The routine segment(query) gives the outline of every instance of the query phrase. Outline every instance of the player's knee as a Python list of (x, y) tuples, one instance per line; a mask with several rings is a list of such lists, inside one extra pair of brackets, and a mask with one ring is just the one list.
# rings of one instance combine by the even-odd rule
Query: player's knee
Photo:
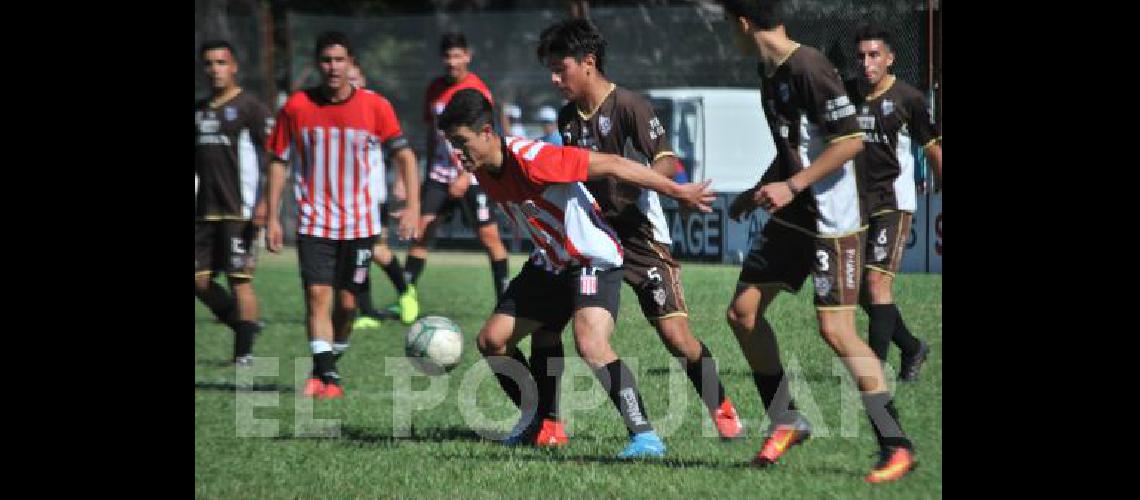
[(726, 314), (726, 320), (735, 332), (741, 332), (750, 331), (754, 325), (756, 320), (756, 311), (733, 304), (728, 307)]
[(202, 294), (207, 292), (209, 288), (211, 279), (211, 275), (207, 274), (203, 274), (195, 277), (195, 293)]
[(507, 354), (506, 336), (497, 335), (495, 331), (485, 326), (479, 333), (476, 340), (477, 348), (483, 356), (502, 356)]
[(819, 332), (825, 342), (834, 347), (843, 345), (848, 338), (846, 337), (854, 335), (854, 331), (835, 322), (824, 322), (820, 324)]
[(661, 320), (658, 324), (658, 333), (662, 340), (672, 355), (683, 355), (687, 358), (699, 358), (700, 352), (699, 343), (683, 323), (673, 321)]

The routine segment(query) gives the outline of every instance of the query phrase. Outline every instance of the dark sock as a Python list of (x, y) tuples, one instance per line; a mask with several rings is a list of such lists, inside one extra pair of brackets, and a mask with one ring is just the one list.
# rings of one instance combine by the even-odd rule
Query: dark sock
[(204, 292), (198, 292), (196, 288), (196, 295), (218, 320), (231, 327), (236, 323), (237, 308), (235, 299), (223, 287), (211, 279), (208, 289)]
[(492, 261), (491, 264), (493, 276), (493, 284), (497, 300), (501, 298), (509, 283), (508, 264), (508, 260), (504, 258), (500, 260)]
[(234, 346), (234, 357), (236, 358), (251, 354), (252, 347), (256, 334), (262, 329), (257, 321), (238, 321), (234, 326), (235, 339)]
[(514, 372), (507, 368), (509, 359), (520, 363), (525, 371), (522, 376), (526, 376), (532, 371), (530, 366), (526, 359), (517, 347), (511, 347), (508, 352), (508, 356), (490, 356), (486, 358), (493, 371), (500, 386), (516, 406), (522, 409), (522, 391), (519, 383), (509, 375)]
[(367, 316), (375, 316), (376, 312), (373, 304), (371, 290), (371, 280), (369, 279), (364, 282), (356, 295), (357, 306), (360, 313)]
[(399, 296), (407, 292), (408, 287), (403, 270), (397, 258), (394, 255), (392, 259), (387, 265), (381, 266), (393, 284)]
[(618, 359), (594, 371), (595, 375), (601, 383), (613, 403), (620, 413), (629, 432), (634, 434), (653, 430), (641, 397), (637, 389), (633, 374), (621, 360)]
[(880, 448), (893, 447), (904, 447), (913, 450), (913, 445), (903, 432), (897, 411), (893, 404), (892, 395), (888, 392), (881, 392), (877, 393), (863, 393), (861, 397), (866, 411)]
[(790, 393), (789, 382), (782, 369), (777, 373), (769, 375), (753, 372), (753, 378), (759, 392), (766, 411), (773, 424), (791, 424), (797, 418), (796, 407)]
[(896, 318), (895, 325), (895, 329), (892, 336), (892, 340), (900, 349), (903, 354), (910, 355), (916, 352), (920, 346), (920, 342), (909, 330), (906, 326), (897, 305), (892, 303), (890, 305)]
[(422, 272), (425, 265), (425, 259), (420, 258), (415, 256), (409, 255), (406, 259), (404, 275), (406, 284), (413, 285), (417, 283), (419, 277)]
[[(724, 389), (717, 372), (716, 363), (706, 345), (702, 341), (700, 359), (696, 362), (686, 364), (686, 372), (692, 384), (711, 413), (715, 412), (724, 401)], [(704, 389), (705, 380), (710, 385), (709, 390)], [(715, 391), (711, 386), (715, 382)]]
[(880, 361), (886, 361), (893, 333), (896, 327), (895, 323), (896, 315), (893, 304), (871, 304), (863, 307), (869, 318), (868, 345)]
[(331, 383), (339, 385), (340, 381), (340, 377), (336, 370), (336, 365), (335, 356), (331, 350), (313, 354), (314, 375), (318, 376), (326, 385)]
[(563, 345), (560, 341), (556, 345), (544, 347), (533, 347), (530, 362), (532, 374), (536, 381), (538, 390), (537, 417), (543, 419), (558, 419), (559, 380), (564, 370), (564, 352)]

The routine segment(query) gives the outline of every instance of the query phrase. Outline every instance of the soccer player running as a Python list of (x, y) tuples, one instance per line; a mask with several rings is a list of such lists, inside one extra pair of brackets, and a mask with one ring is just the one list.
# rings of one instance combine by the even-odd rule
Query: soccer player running
[(892, 286), (903, 257), (917, 203), (914, 176), (915, 158), (911, 145), (920, 145), (932, 162), (936, 173), (941, 178), (941, 137), (932, 123), (922, 93), (890, 73), (894, 55), (889, 31), (874, 25), (866, 25), (857, 33), (855, 40), (860, 67), (858, 121), (864, 133), (864, 150), (854, 160), (859, 175), (863, 206), (869, 217), (866, 252), (866, 270), (861, 303), (869, 318), (868, 344), (878, 358), (885, 361), (892, 341), (900, 348), (899, 378), (903, 381), (915, 381), (929, 352), (928, 345), (911, 334), (893, 300)]
[(749, 364), (772, 425), (766, 442), (752, 462), (758, 466), (774, 465), (787, 449), (811, 436), (810, 424), (794, 408), (784, 376), (774, 333), (763, 314), (781, 290), (797, 291), (809, 273), (813, 275), (819, 332), (845, 365), (857, 385), (880, 447), (880, 460), (865, 479), (873, 483), (899, 479), (915, 466), (913, 447), (902, 430), (880, 363), (856, 332), (854, 318), (859, 289), (862, 218), (852, 160), (863, 148), (854, 108), (844, 90), (836, 70), (821, 52), (788, 39), (776, 0), (721, 0), (740, 50), (759, 56), (764, 113), (776, 144), (777, 156), (756, 186), (739, 195), (730, 206), (730, 217), (737, 219), (759, 206), (772, 214), (745, 261), (726, 317)]
[(478, 90), (466, 89), (454, 94), (438, 123), (454, 147), (460, 150), (464, 168), (475, 175), (488, 193), (528, 234), (536, 246), (531, 259), (513, 280), (478, 335), (477, 344), (507, 394), (523, 412), (523, 420), (535, 417), (535, 405), (525, 402), (518, 380), (527, 378), (526, 362), (517, 349), (518, 341), (537, 330), (560, 332), (571, 319), (576, 348), (584, 361), (592, 369), (622, 417), (630, 434), (630, 444), (619, 454), (620, 458), (663, 456), (666, 447), (652, 427), (631, 372), (612, 349), (609, 340), (619, 308), (623, 256), (622, 247), (584, 182), (603, 177), (615, 177), (636, 186), (663, 192), (684, 204), (708, 212), (713, 195), (708, 183), (679, 185), (648, 168), (618, 156), (515, 137), (500, 137), (492, 126), (492, 105)]
[[(232, 45), (220, 40), (203, 43), (200, 52), (201, 62), (211, 87), (211, 97), (195, 103), (195, 168), (200, 184), (197, 192), (195, 227), (195, 294), (235, 335), (232, 361), (241, 366), (252, 362), (252, 346), (259, 329), (257, 299), (252, 282), (256, 263), (255, 239), (258, 231), (265, 223), (265, 204), (259, 193), (264, 171), (266, 137), (273, 121), (269, 109), (237, 84), (238, 65)], [(226, 273), (232, 295), (213, 279), (218, 272)]]
[[(372, 261), (383, 270), (395, 288), (399, 301), (404, 301), (408, 307), (400, 308), (399, 303), (389, 307), (385, 312), (377, 311), (373, 305), (371, 291), (371, 280), (366, 281), (361, 288), (361, 292), (357, 295), (358, 315), (353, 324), (353, 330), (380, 328), (380, 319), (393, 315), (399, 318), (399, 310), (406, 309), (413, 313), (412, 319), (418, 312), (418, 305), (409, 290), (399, 261), (387, 243), (388, 233), (389, 201), (384, 197), (380, 202), (379, 210), (381, 226), (372, 248)], [(357, 89), (365, 89), (367, 84), (366, 75), (355, 59), (347, 71), (348, 82)], [(372, 166), (383, 173), (383, 162)], [(375, 155), (372, 160), (379, 161), (381, 156)]]
[[(584, 183), (600, 206), (607, 224), (615, 230), (623, 249), (623, 279), (637, 294), (642, 312), (670, 353), (680, 362), (722, 437), (730, 439), (741, 434), (743, 428), (732, 403), (726, 396), (709, 349), (692, 334), (680, 278), (680, 265), (671, 256), (670, 247), (672, 243), (657, 192), (611, 177), (598, 177)], [(540, 62), (551, 71), (552, 82), (568, 101), (558, 115), (558, 127), (568, 145), (622, 156), (671, 179), (677, 170), (677, 158), (671, 147), (668, 136), (651, 106), (644, 97), (611, 82), (604, 73), (606, 41), (595, 25), (586, 19), (568, 19), (549, 26), (541, 33), (536, 53)], [(558, 376), (562, 367), (561, 362), (553, 365), (555, 374), (548, 373), (549, 358), (562, 358), (561, 330), (542, 330), (532, 340), (531, 364), (538, 387), (539, 414), (532, 429), (521, 433), (516, 441), (533, 441), (540, 446), (564, 444), (567, 440), (557, 415)]]
[(379, 201), (385, 199), (383, 148), (393, 157), (409, 187), (407, 207), (400, 219), (399, 237), (412, 239), (417, 235), (419, 208), (416, 161), (389, 101), (377, 93), (352, 86), (345, 77), (354, 57), (348, 38), (341, 32), (325, 32), (317, 37), (314, 55), (323, 82), (317, 87), (293, 93), (279, 113), (268, 145), (274, 157), (269, 167), (267, 248), (272, 252), (280, 251), (284, 242), (279, 207), (288, 163), (293, 167), (294, 191), (298, 208), (298, 255), (306, 306), (306, 329), (313, 357), (313, 371), (302, 394), (320, 398), (341, 398), (345, 394), (335, 361), (347, 350), (356, 308), (356, 296), (367, 281), (374, 236), (380, 233)]
[[(440, 52), (446, 74), (434, 79), (429, 85), (425, 98), (424, 119), (428, 126), (427, 137), (427, 149), (429, 157), (429, 172), (423, 184), (422, 203), (423, 216), (420, 228), (423, 237), (412, 244), (405, 262), (408, 283), (413, 297), (417, 294), (414, 287), (423, 271), (428, 253), (428, 244), (439, 221), (458, 206), (477, 227), (479, 240), (487, 252), (491, 265), (494, 291), (497, 299), (501, 297), (509, 280), (508, 267), (508, 254), (502, 242), (489, 200), (475, 179), (463, 170), (453, 149), (437, 126), (437, 118), (457, 91), (469, 88), (476, 89), (493, 102), (490, 91), (481, 79), (468, 69), (472, 56), (464, 35), (460, 33), (446, 33), (441, 37)], [(401, 317), (406, 324), (412, 322), (416, 316), (401, 308)]]

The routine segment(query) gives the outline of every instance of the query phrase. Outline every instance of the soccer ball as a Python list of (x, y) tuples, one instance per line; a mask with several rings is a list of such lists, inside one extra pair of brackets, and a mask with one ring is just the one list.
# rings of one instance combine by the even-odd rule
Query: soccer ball
[(457, 365), (461, 357), (463, 340), (461, 330), (454, 322), (447, 318), (439, 316), (427, 316), (418, 320), (411, 326), (406, 335), (405, 354), (418, 369), (427, 375), (438, 375), (451, 370)]

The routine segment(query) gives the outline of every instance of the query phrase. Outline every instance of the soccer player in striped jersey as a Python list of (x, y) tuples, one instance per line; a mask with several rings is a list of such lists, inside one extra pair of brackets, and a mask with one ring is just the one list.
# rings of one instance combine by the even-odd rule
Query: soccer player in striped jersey
[(808, 438), (812, 428), (791, 401), (772, 327), (763, 316), (779, 292), (798, 290), (810, 273), (813, 277), (819, 333), (844, 364), (858, 387), (880, 449), (880, 460), (865, 479), (870, 482), (896, 481), (915, 467), (913, 446), (903, 431), (878, 359), (855, 331), (855, 309), (858, 302), (863, 226), (853, 159), (864, 148), (854, 109), (837, 72), (822, 52), (789, 39), (782, 21), (781, 4), (778, 0), (721, 0), (738, 49), (760, 58), (763, 109), (776, 146), (776, 157), (755, 186), (738, 196), (730, 206), (729, 216), (737, 220), (758, 206), (772, 213), (744, 263), (726, 316), (749, 363), (773, 426), (753, 465), (772, 466), (792, 446)]
[(879, 359), (885, 361), (892, 341), (900, 348), (899, 378), (903, 381), (914, 381), (929, 352), (928, 345), (911, 334), (893, 300), (892, 283), (901, 263), (917, 202), (914, 174), (914, 146), (922, 147), (933, 164), (935, 173), (941, 178), (941, 137), (931, 120), (922, 93), (890, 73), (894, 55), (889, 33), (883, 28), (868, 24), (858, 32), (855, 39), (858, 58), (862, 72), (859, 84), (858, 122), (864, 133), (864, 149), (854, 162), (859, 173), (863, 207), (870, 217), (866, 249), (866, 272), (861, 303), (869, 318), (868, 344)]
[(317, 37), (314, 56), (323, 81), (318, 87), (294, 93), (280, 111), (268, 145), (274, 158), (269, 167), (267, 248), (273, 253), (282, 250), (283, 232), (280, 220), (280, 199), (287, 170), (291, 165), (299, 217), (297, 243), (306, 307), (306, 328), (313, 357), (313, 372), (303, 392), (307, 396), (336, 399), (345, 395), (335, 361), (347, 349), (356, 310), (356, 296), (368, 279), (373, 242), (382, 224), (379, 207), (386, 196), (383, 167), (385, 155), (392, 155), (409, 188), (407, 206), (399, 221), (399, 238), (416, 238), (419, 221), (418, 179), (415, 156), (404, 136), (392, 105), (382, 95), (350, 85), (346, 76), (354, 55), (347, 36), (339, 32), (326, 32)]
[[(265, 222), (265, 205), (259, 191), (263, 178), (267, 129), (273, 125), (269, 109), (237, 84), (238, 65), (233, 48), (227, 41), (211, 41), (203, 44), (200, 53), (205, 74), (210, 82), (212, 95), (195, 105), (195, 168), (200, 184), (196, 196), (195, 246), (195, 294), (217, 318), (235, 331), (233, 361), (240, 366), (251, 363), (254, 339), (259, 330), (257, 298), (252, 283), (256, 261), (255, 237)], [(219, 272), (225, 272), (232, 291), (232, 296), (212, 278)]]
[(477, 344), (505, 391), (524, 414), (512, 435), (529, 426), (536, 415), (536, 398), (524, 393), (519, 382), (532, 378), (526, 360), (516, 346), (520, 339), (540, 329), (558, 332), (571, 320), (576, 349), (595, 374), (625, 422), (631, 440), (620, 454), (620, 458), (664, 456), (665, 446), (652, 427), (631, 371), (612, 349), (609, 340), (619, 308), (623, 256), (618, 237), (603, 217), (597, 202), (583, 183), (592, 178), (611, 177), (674, 197), (687, 206), (708, 212), (714, 196), (707, 183), (679, 185), (642, 165), (618, 156), (515, 137), (501, 137), (494, 131), (492, 105), (478, 90), (466, 89), (456, 93), (440, 117), (439, 126), (453, 146), (460, 151), (464, 169), (474, 174), (486, 191), (530, 237), (536, 247), (531, 259), (513, 280), (478, 335)]

